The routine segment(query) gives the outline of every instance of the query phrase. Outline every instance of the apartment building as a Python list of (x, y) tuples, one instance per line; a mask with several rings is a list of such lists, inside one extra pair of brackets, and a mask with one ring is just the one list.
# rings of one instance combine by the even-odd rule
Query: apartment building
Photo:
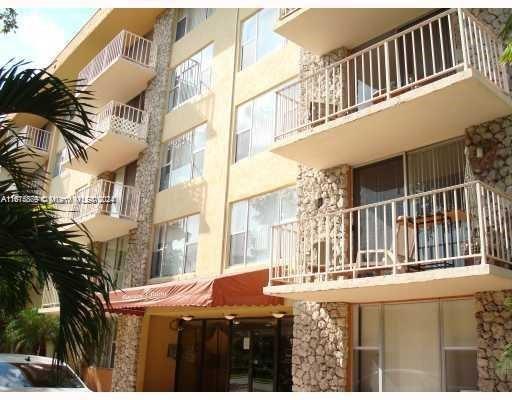
[[(49, 67), (59, 76), (85, 79), (95, 93), (97, 138), (91, 143), (86, 164), (66, 156), (61, 137), (43, 122), (18, 115), (18, 123), (44, 135), (44, 166), (51, 174), (49, 193), (80, 197), (109, 196), (117, 200), (111, 204), (71, 204), (71, 213), (91, 231), (96, 249), (123, 290), (112, 293), (110, 315), (117, 326), (111, 359), (113, 390), (178, 391), (511, 391), (512, 377), (499, 371), (496, 364), (506, 344), (512, 342), (512, 321), (503, 300), (512, 295), (512, 222), (512, 109), (510, 71), (498, 61), (503, 45), (497, 35), (511, 11), (503, 9), (118, 9), (98, 11)], [(50, 287), (43, 294), (42, 312), (58, 312), (58, 300)]]

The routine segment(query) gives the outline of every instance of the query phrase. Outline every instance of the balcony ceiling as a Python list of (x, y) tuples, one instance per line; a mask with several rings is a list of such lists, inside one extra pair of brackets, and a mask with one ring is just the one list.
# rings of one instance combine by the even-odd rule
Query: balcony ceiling
[(73, 170), (82, 172), (96, 176), (105, 171), (114, 171), (122, 166), (127, 164), (137, 159), (138, 155), (147, 145), (145, 141), (129, 137), (129, 136), (109, 131), (98, 140), (92, 143), (92, 148), (88, 148), (87, 152), (89, 160), (85, 163), (74, 158), (63, 164), (64, 167)]
[(275, 31), (282, 36), (317, 55), (321, 55), (340, 47), (346, 47), (351, 49), (421, 16), (433, 9), (411, 8), (390, 8), (386, 9), (370, 8), (303, 8), (296, 11), (276, 24)]
[(473, 295), (477, 292), (486, 291), (504, 290), (512, 288), (512, 271), (499, 267), (487, 265), (475, 265), (466, 267), (446, 268), (429, 271), (375, 277), (351, 279), (316, 283), (293, 284), (267, 287), (263, 289), (265, 294), (280, 296), (288, 299), (321, 302), (339, 302), (358, 303), (392, 301), (401, 301), (444, 297)]
[(470, 69), (447, 77), (379, 103), (371, 105), (359, 111), (315, 127), (308, 131), (292, 134), (288, 138), (277, 141), (271, 149), (272, 152), (310, 167), (323, 169), (343, 164), (358, 165), (387, 157), (434, 143), (463, 135), (468, 127), (512, 113), (512, 100), (477, 72)]

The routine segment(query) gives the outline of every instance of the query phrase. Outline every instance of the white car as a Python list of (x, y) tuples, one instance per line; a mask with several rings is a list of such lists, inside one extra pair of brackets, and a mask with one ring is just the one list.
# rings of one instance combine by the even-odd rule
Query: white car
[(64, 364), (57, 366), (52, 365), (53, 359), (49, 357), (15, 354), (0, 354), (0, 391), (18, 391), (22, 392), (33, 391), (90, 391), (82, 381), (73, 371), (68, 365)]

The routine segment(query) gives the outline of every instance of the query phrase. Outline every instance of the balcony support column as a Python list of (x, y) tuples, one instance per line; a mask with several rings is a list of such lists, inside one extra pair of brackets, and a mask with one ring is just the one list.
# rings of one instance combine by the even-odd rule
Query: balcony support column
[[(150, 110), (148, 125), (147, 141), (148, 146), (141, 154), (137, 162), (137, 170), (135, 180), (135, 187), (140, 193), (140, 198), (137, 229), (130, 233), (126, 265), (127, 278), (125, 282), (125, 287), (130, 287), (144, 285), (149, 277), (148, 268), (151, 251), (150, 246), (152, 234), (154, 201), (156, 192), (155, 177), (158, 173), (160, 152), (161, 136), (170, 90), (170, 75), (168, 69), (174, 36), (175, 18), (175, 9), (168, 9), (157, 18), (153, 33), (153, 45), (156, 51), (155, 78), (149, 83), (145, 93), (145, 110)], [(138, 344), (142, 326), (140, 317), (128, 316), (122, 316), (121, 320), (127, 319), (126, 324), (130, 329), (119, 329), (117, 335), (117, 343), (113, 376), (113, 391), (134, 391), (136, 387), (137, 376), (145, 372), (137, 369), (138, 357), (140, 357)]]
[(506, 299), (512, 298), (512, 290), (506, 291), (482, 292), (476, 294), (475, 298), (476, 304), (477, 337), (479, 344), (477, 354), (478, 382), (478, 389), (481, 391), (497, 391), (508, 392), (512, 391), (512, 374), (503, 374), (499, 372), (497, 364), (506, 345), (512, 342), (512, 319), (504, 304)]

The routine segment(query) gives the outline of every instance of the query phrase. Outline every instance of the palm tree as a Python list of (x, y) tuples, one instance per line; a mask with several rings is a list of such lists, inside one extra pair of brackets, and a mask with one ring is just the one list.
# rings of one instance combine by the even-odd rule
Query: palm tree
[[(53, 282), (59, 296), (60, 306), (60, 321), (55, 344), (55, 360), (75, 362), (86, 356), (88, 350), (97, 346), (108, 327), (102, 299), (108, 303), (108, 294), (112, 287), (111, 281), (92, 249), (90, 238), (83, 228), (71, 222), (67, 223), (60, 222), (58, 206), (20, 202), (7, 202), (9, 196), (34, 195), (48, 177), (30, 168), (32, 154), (27, 154), (20, 147), (24, 138), (23, 134), (18, 133), (10, 115), (18, 113), (32, 114), (44, 118), (58, 129), (66, 144), (67, 153), (87, 162), (86, 141), (93, 137), (91, 116), (88, 110), (92, 94), (76, 81), (62, 80), (42, 69), (27, 68), (26, 63), (10, 63), (0, 68), (0, 166), (10, 176), (0, 182), (0, 309), (4, 315), (12, 315), (29, 302), (29, 291), (34, 290), (39, 292), (44, 285)], [(73, 240), (84, 234), (89, 238), (89, 245), (80, 244)]]
[(7, 324), (3, 337), (3, 342), (7, 345), (8, 351), (28, 354), (47, 355), (47, 344), (54, 346), (58, 334), (59, 326), (58, 318), (54, 316), (39, 313), (36, 308), (28, 308), (22, 310), (18, 315)]

